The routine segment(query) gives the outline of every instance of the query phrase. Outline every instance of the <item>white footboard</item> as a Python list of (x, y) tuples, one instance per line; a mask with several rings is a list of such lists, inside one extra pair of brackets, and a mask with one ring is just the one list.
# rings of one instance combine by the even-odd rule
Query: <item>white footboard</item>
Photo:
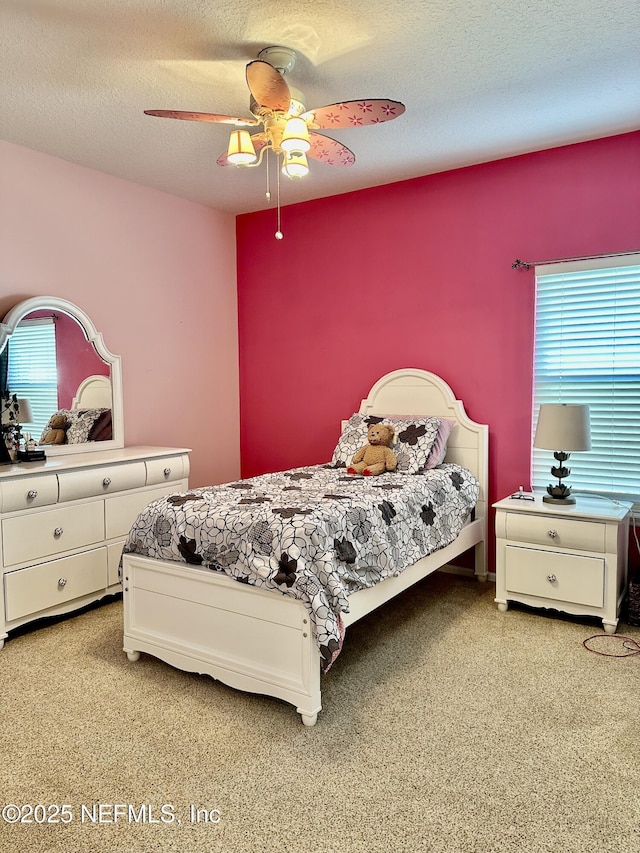
[(305, 606), (298, 601), (248, 586), (209, 570), (127, 554), (123, 562), (124, 648), (130, 660), (136, 660), (141, 652), (146, 652), (182, 670), (206, 674), (236, 689), (277, 697), (293, 704), (306, 725), (314, 725), (321, 707), (320, 688), (320, 658)]

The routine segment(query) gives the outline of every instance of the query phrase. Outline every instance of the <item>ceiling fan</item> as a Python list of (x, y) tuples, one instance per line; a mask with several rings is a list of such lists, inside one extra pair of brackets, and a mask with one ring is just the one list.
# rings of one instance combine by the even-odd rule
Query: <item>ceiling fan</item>
[[(250, 94), (250, 109), (253, 119), (209, 113), (168, 110), (144, 110), (147, 115), (193, 121), (220, 123), (242, 128), (261, 128), (253, 134), (246, 130), (232, 130), (227, 151), (220, 155), (216, 161), (219, 166), (233, 165), (246, 168), (260, 165), (266, 152), (270, 151), (282, 159), (281, 172), (290, 178), (301, 178), (309, 172), (307, 156), (331, 166), (347, 166), (355, 163), (355, 156), (351, 150), (335, 139), (317, 131), (321, 129), (338, 129), (371, 125), (395, 119), (405, 112), (404, 104), (388, 99), (365, 99), (337, 103), (309, 110), (305, 107), (303, 93), (287, 84), (283, 76), (295, 66), (296, 54), (292, 49), (274, 45), (261, 50), (257, 58), (246, 65), (246, 79)], [(269, 179), (267, 170), (267, 199), (270, 200)], [(278, 227), (277, 237), (281, 239), (282, 235)]]

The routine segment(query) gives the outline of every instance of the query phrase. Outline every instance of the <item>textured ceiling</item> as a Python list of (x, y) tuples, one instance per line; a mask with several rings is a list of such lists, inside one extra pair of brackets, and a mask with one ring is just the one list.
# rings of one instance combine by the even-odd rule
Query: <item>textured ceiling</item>
[(391, 98), (406, 104), (406, 114), (386, 124), (328, 132), (355, 152), (356, 165), (339, 168), (312, 161), (310, 174), (300, 181), (281, 180), (281, 204), (322, 197), (512, 155), (639, 129), (640, 125), (640, 3), (636, 0), (351, 0), (251, 0), (0, 0), (0, 135), (2, 139), (235, 214), (265, 208), (265, 166), (250, 170), (216, 166), (216, 157), (226, 150), (229, 126), (144, 116), (144, 109), (190, 110), (249, 116), (244, 66), (265, 46), (281, 44), (295, 49), (299, 59), (286, 81), (305, 92), (307, 108), (362, 98)]

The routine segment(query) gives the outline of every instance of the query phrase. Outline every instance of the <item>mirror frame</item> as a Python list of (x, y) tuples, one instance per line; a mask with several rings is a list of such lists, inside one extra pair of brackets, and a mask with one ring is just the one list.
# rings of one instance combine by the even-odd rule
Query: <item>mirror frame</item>
[(112, 432), (113, 438), (109, 440), (67, 445), (46, 445), (47, 458), (59, 455), (102, 451), (110, 449), (119, 449), (124, 447), (124, 428), (121, 362), (120, 357), (110, 352), (105, 345), (102, 334), (98, 332), (89, 317), (76, 305), (63, 299), (47, 296), (41, 296), (28, 299), (17, 304), (8, 312), (0, 326), (0, 352), (2, 352), (18, 324), (27, 315), (37, 310), (47, 310), (60, 311), (74, 318), (83, 329), (88, 341), (92, 344), (100, 358), (109, 365), (112, 394)]

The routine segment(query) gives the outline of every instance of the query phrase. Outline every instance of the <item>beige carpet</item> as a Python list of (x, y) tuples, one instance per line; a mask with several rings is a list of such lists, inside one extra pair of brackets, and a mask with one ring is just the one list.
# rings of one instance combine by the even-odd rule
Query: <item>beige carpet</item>
[[(119, 601), (8, 641), (0, 654), (2, 709), (0, 799), (6, 804), (69, 804), (68, 824), (1, 824), (1, 853), (87, 853), (95, 851), (223, 853), (298, 851), (306, 853), (375, 853), (389, 850), (440, 853), (639, 851), (640, 845), (640, 656), (604, 657), (585, 650), (581, 641), (602, 631), (598, 623), (563, 620), (514, 609), (499, 614), (493, 604), (494, 586), (439, 573), (349, 630), (344, 651), (323, 682), (323, 709), (315, 728), (304, 728), (294, 708), (277, 700), (239, 693), (207, 678), (182, 673), (145, 655), (132, 665), (121, 651), (121, 605)], [(214, 821), (191, 823), (190, 804)], [(620, 624), (620, 631), (640, 639), (640, 629)], [(114, 812), (113, 804), (132, 804), (133, 814)]]

